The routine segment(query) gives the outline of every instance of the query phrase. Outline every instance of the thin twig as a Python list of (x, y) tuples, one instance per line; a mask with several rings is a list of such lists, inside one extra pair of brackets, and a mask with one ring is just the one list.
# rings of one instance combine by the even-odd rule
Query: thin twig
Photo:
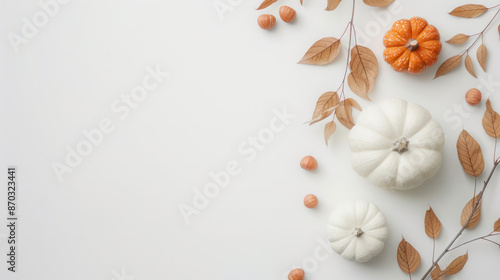
[(454, 247), (449, 249), (448, 251), (451, 251), (468, 244), (479, 240), (483, 240), (488, 241), (500, 246), (500, 244), (489, 239), (486, 239), (489, 237), (497, 235), (497, 234), (490, 233), (490, 234), (483, 236), (472, 239), (466, 242), (464, 242)]
[(497, 140), (497, 138), (495, 138), (494, 143), (494, 151), (493, 158), (495, 162), (496, 154)]
[(348, 52), (346, 61), (346, 65), (343, 78), (341, 84), (337, 90), (337, 93), (341, 88), (341, 92), (340, 96), (344, 101), (345, 99), (344, 89), (345, 87), (345, 82), (350, 64), (350, 51), (354, 26), (353, 27), (355, 8), (355, 4), (356, 0), (353, 0), (353, 4), (351, 18), (350, 22), (347, 25), (346, 29), (342, 35), (341, 37), (343, 37), (348, 27), (349, 29), (349, 33)]
[(346, 26), (346, 27), (342, 34), (339, 38), (339, 40), (342, 39), (347, 31), (348, 27), (349, 29), (350, 23), (350, 21)]
[(498, 4), (494, 6), (487, 9), (493, 9), (500, 6), (500, 4)]
[(474, 193), (473, 198), (477, 197), (476, 196), (477, 188), (477, 177), (474, 177)]
[(485, 241), (487, 241), (492, 243), (498, 246), (500, 246), (500, 243), (498, 243), (489, 239), (485, 238), (481, 238)]
[[(346, 26), (342, 34), (339, 38), (339, 42), (345, 35), (348, 29), (349, 29), (349, 43), (346, 65), (343, 78), (341, 83), (337, 90), (336, 91), (338, 94), (339, 99), (344, 100), (345, 100), (345, 98), (344, 87), (347, 74), (349, 68), (350, 56), (350, 49), (352, 38), (352, 34), (354, 29), (353, 22), (354, 17), (355, 5), (356, 0), (353, 0), (353, 5), (352, 10), (351, 19)], [(336, 112), (338, 105), (324, 112), (324, 113), (330, 110), (334, 111), (333, 112), (333, 121), (335, 120)], [(340, 89), (343, 89), (339, 92), (339, 91)], [(329, 101), (332, 97), (330, 97)]]
[[(462, 56), (466, 53), (476, 44), (479, 39), (483, 37), (484, 33), (492, 23), (499, 13), (500, 11), (500, 9), (497, 10), (497, 11), (489, 22), (486, 26), (481, 32), (472, 35), (470, 36), (474, 36), (478, 35), (478, 36), (470, 46), (465, 50), (458, 54)], [(497, 7), (496, 5), (495, 7), (491, 7), (493, 8)]]
[(436, 261), (435, 260), (435, 246), (436, 242), (435, 244), (435, 238), (431, 239), (433, 240), (433, 249), (432, 258), (432, 262)]

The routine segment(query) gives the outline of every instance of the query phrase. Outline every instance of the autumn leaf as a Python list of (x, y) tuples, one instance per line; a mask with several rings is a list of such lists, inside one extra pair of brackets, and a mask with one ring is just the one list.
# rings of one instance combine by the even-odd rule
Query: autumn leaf
[(447, 73), (454, 69), (454, 68), (458, 66), (462, 60), (462, 56), (460, 55), (456, 55), (454, 56), (453, 56), (444, 61), (443, 64), (441, 64), (436, 72), (436, 76), (434, 76), (434, 80), (435, 79), (438, 77), (442, 76)]
[(352, 72), (348, 75), (347, 80), (348, 84), (352, 91), (356, 94), (360, 96), (369, 100), (368, 95), (368, 94), (370, 90), (370, 86), (368, 82), (361, 76), (354, 75)]
[(435, 267), (432, 271), (430, 275), (432, 280), (444, 280), (444, 273), (441, 269), (438, 263)]
[(473, 77), (477, 78), (476, 74), (475, 73), (471, 57), (467, 53), (465, 60), (465, 66), (467, 70)]
[(257, 9), (258, 10), (264, 9), (268, 7), (274, 3), (278, 1), (279, 0), (264, 0), (261, 4)]
[(329, 91), (324, 93), (319, 97), (318, 102), (316, 102), (316, 107), (313, 114), (310, 124), (314, 124), (325, 119), (333, 113), (333, 108), (339, 104), (339, 98), (338, 94), (334, 91)]
[(352, 98), (348, 98), (343, 101), (340, 102), (335, 111), (338, 119), (340, 123), (350, 130), (355, 125), (354, 122), (352, 114), (353, 108), (353, 107), (359, 110), (360, 111), (362, 110), (361, 106), (353, 99)]
[(397, 258), (398, 264), (403, 272), (410, 274), (415, 272), (418, 268), (420, 264), (421, 259), (420, 255), (416, 249), (409, 243), (403, 238), (398, 247), (397, 252)]
[(374, 86), (378, 72), (378, 62), (374, 54), (371, 50), (367, 48), (362, 46), (356, 45), (351, 50), (351, 59), (350, 63), (351, 71), (347, 79), (349, 86), (354, 93), (368, 100), (369, 100), (368, 95)]
[(464, 129), (459, 136), (457, 143), (457, 151), (460, 162), (467, 173), (473, 176), (477, 177), (483, 172), (484, 168), (484, 159), (482, 153), (481, 148), (478, 142)]
[(473, 18), (478, 16), (482, 14), (488, 10), (488, 8), (483, 5), (475, 4), (469, 4), (461, 6), (460, 6), (456, 8), (451, 12), (449, 14), (454, 16), (468, 18)]
[(498, 219), (494, 224), (494, 232), (500, 232), (500, 219)]
[(380, 7), (382, 8), (387, 6), (396, 0), (363, 0), (363, 2), (367, 5), (375, 7)]
[[(466, 229), (471, 229), (475, 227), (478, 223), (480, 219), (481, 213), (481, 201), (480, 201), (476, 211), (475, 212), (471, 219), (471, 216), (478, 201), (481, 197), (482, 192), (481, 192), (473, 198), (467, 203), (463, 209), (460, 222), (462, 227), (466, 226)], [(470, 222), (467, 224), (468, 220)]]
[(452, 44), (462, 44), (466, 42), (466, 41), (471, 37), (462, 33), (461, 33), (454, 36), (446, 42)]
[(494, 138), (500, 138), (500, 115), (495, 111), (493, 109), (491, 105), (491, 101), (488, 99), (486, 102), (486, 110), (483, 117), (482, 122), (483, 127), (486, 133), (490, 136)]
[(477, 52), (477, 58), (480, 65), (486, 73), (485, 62), (486, 64), (487, 50), (487, 49), (485, 45), (483, 44), (481, 44), (478, 49)]
[(500, 24), (498, 27), (499, 38), (500, 40)]
[(446, 269), (444, 271), (445, 274), (448, 275), (453, 275), (457, 273), (462, 270), (466, 263), (468, 259), (468, 253), (465, 253), (467, 254), (458, 257), (450, 263)]
[(334, 133), (336, 130), (336, 125), (334, 121), (333, 121), (326, 123), (324, 130), (324, 136), (326, 145), (328, 146), (328, 142), (330, 138)]
[(327, 0), (327, 6), (325, 10), (330, 11), (335, 10), (338, 6), (342, 0)]
[(327, 37), (319, 40), (312, 45), (301, 60), (297, 63), (305, 64), (322, 65), (327, 64), (331, 62), (336, 58), (339, 53), (341, 44), (337, 38), (331, 37)]
[(435, 214), (432, 208), (431, 207), (426, 211), (425, 220), (424, 218), (425, 224), (425, 231), (428, 236), (433, 239), (436, 239), (440, 234), (442, 226), (441, 222)]
[(300, 0), (300, 4), (303, 5), (303, 0)]

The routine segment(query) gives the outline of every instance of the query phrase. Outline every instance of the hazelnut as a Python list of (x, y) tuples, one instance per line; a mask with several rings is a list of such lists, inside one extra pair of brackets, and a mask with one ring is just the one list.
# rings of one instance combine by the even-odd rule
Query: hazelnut
[(288, 280), (303, 280), (305, 274), (303, 269), (299, 268), (292, 270), (288, 275)]
[(288, 6), (281, 6), (279, 10), (279, 14), (280, 16), (283, 21), (288, 23), (293, 21), (296, 17), (296, 11), (290, 7)]
[(318, 164), (315, 158), (311, 156), (307, 156), (303, 158), (300, 163), (301, 168), (302, 168), (309, 171), (313, 171), (317, 169)]
[(308, 208), (315, 208), (318, 204), (318, 200), (316, 196), (312, 194), (309, 194), (305, 196), (304, 201), (304, 205)]
[(470, 105), (477, 105), (481, 100), (481, 93), (478, 89), (474, 88), (472, 88), (468, 90), (465, 96), (465, 98), (466, 102)]
[(266, 30), (273, 28), (276, 22), (276, 20), (275, 16), (268, 14), (264, 14), (259, 16), (257, 21), (259, 26), (263, 29)]

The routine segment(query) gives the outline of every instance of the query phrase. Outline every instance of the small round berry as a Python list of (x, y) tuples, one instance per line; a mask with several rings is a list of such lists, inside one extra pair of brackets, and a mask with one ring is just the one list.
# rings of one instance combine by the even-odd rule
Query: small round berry
[(309, 171), (313, 171), (317, 169), (318, 165), (318, 164), (315, 158), (311, 156), (307, 156), (303, 158), (300, 163), (301, 168), (302, 168)]
[(296, 11), (290, 7), (288, 6), (281, 6), (279, 10), (279, 14), (281, 18), (284, 22), (289, 23), (293, 21), (296, 17)]
[(268, 14), (264, 14), (259, 16), (257, 21), (259, 26), (263, 29), (266, 30), (272, 29), (274, 26), (276, 22), (276, 20), (275, 16)]
[(304, 201), (304, 205), (308, 208), (315, 208), (318, 204), (318, 200), (316, 196), (312, 194), (309, 194), (305, 196)]
[(468, 90), (465, 96), (465, 99), (468, 104), (473, 106), (478, 104), (479, 103), (480, 103), (482, 97), (481, 93), (478, 89), (474, 88), (472, 88)]
[(299, 268), (292, 270), (288, 275), (288, 280), (303, 280), (305, 275), (304, 270), (300, 268)]

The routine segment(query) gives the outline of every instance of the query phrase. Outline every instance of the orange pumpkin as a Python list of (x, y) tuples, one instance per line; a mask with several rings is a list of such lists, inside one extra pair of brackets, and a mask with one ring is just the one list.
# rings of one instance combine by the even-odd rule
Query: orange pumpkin
[(418, 17), (414, 17), (409, 20), (402, 19), (395, 22), (392, 27), (384, 36), (384, 45), (386, 48), (384, 51), (384, 60), (392, 66), (392, 68), (399, 72), (406, 71), (413, 74), (420, 73), (426, 68), (435, 64), (442, 47), (440, 41), (440, 36), (438, 30), (433, 26), (428, 24), (425, 19)]

